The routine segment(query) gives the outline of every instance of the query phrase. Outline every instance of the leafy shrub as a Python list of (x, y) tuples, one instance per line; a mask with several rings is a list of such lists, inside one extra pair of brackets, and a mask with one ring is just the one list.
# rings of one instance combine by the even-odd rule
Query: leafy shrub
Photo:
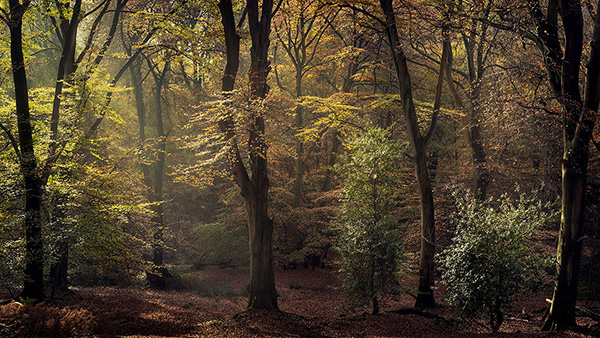
[(342, 256), (341, 269), (344, 275), (343, 287), (352, 308), (371, 304), (373, 313), (379, 313), (379, 299), (397, 288), (397, 274), (401, 260), (400, 249), (401, 238), (397, 222), (390, 215), (395, 204), (394, 195), (397, 184), (396, 174), (397, 156), (400, 152), (396, 143), (391, 141), (388, 131), (370, 126), (364, 133), (354, 135), (348, 145), (350, 152), (349, 158), (340, 170), (344, 180), (344, 190), (341, 211), (337, 218), (339, 233), (337, 248)]
[(481, 313), (485, 314), (492, 330), (497, 332), (503, 321), (504, 313), (511, 305), (517, 292), (538, 286), (545, 261), (531, 241), (532, 233), (552, 217), (551, 213), (544, 212), (546, 206), (536, 200), (536, 194), (529, 198), (522, 194), (514, 204), (506, 194), (501, 197), (497, 208), (489, 207), (495, 203), (492, 199), (482, 202), (470, 197), (463, 197), (457, 190), (454, 194), (458, 209), (454, 216), (456, 232), (449, 247), (442, 251), (438, 256), (443, 283), (448, 286), (448, 295), (450, 303), (459, 308), (465, 316), (474, 317)]
[(5, 241), (1, 241), (0, 250), (0, 287), (8, 291), (11, 297), (16, 297), (24, 279), (24, 250), (23, 240), (7, 240)]

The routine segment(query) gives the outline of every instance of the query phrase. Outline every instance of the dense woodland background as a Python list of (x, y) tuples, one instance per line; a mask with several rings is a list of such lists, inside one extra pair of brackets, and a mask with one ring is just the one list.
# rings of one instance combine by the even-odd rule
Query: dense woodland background
[[(93, 299), (146, 290), (145, 299), (158, 299), (182, 297), (176, 292), (193, 291), (197, 296), (233, 298), (214, 318), (225, 318), (246, 309), (240, 320), (273, 326), (258, 309), (292, 311), (274, 318), (283, 331), (244, 331), (248, 324), (222, 324), (222, 336), (315, 336), (360, 335), (361, 327), (326, 321), (334, 313), (376, 313), (394, 310), (436, 322), (435, 335), (453, 335), (443, 327), (459, 324), (461, 334), (503, 330), (501, 325), (517, 315), (514, 300), (534, 299), (541, 312), (518, 318), (532, 323), (515, 330), (560, 330), (586, 324), (572, 336), (598, 333), (600, 289), (598, 142), (594, 126), (600, 98), (600, 20), (593, 0), (372, 1), (270, 0), (259, 1), (13, 0), (1, 1), (0, 90), (0, 285), (6, 301), (2, 308), (0, 332), (9, 336), (100, 334), (216, 335), (209, 327), (170, 331), (111, 331), (101, 324), (120, 320), (81, 306)], [(327, 291), (316, 304), (337, 303), (326, 311), (311, 306), (325, 329), (311, 326), (310, 314), (286, 302), (297, 292)], [(412, 336), (428, 335), (411, 329), (405, 333), (373, 331), (373, 335)], [(397, 327), (398, 323), (357, 317), (369, 325)], [(195, 300), (178, 304), (191, 313)], [(303, 323), (301, 329), (285, 326), (284, 321)], [(49, 321), (27, 322), (36, 313)]]

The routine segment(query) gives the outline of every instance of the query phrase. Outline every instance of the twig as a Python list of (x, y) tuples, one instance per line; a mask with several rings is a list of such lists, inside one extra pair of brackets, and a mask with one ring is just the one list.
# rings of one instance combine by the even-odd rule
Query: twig
[(590, 309), (583, 306), (576, 306), (575, 308), (580, 311), (582, 312), (588, 317), (599, 323), (600, 323), (600, 314), (599, 314), (595, 312)]

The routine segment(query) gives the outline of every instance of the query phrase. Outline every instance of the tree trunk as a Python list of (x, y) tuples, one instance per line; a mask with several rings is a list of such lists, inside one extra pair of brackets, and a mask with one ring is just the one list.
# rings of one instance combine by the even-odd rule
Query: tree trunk
[(237, 32), (233, 10), (232, 1), (230, 0), (220, 0), (218, 4), (221, 15), (225, 38), (226, 48), (226, 64), (223, 77), (222, 78), (222, 92), (227, 93), (233, 91), (239, 66), (240, 38)]
[[(302, 203), (303, 177), (304, 176), (303, 145), (302, 137), (296, 134), (296, 152), (295, 167), (294, 204), (298, 208)], [(299, 104), (295, 110), (295, 132), (300, 133), (303, 126), (303, 107)], [(299, 100), (302, 96), (302, 75), (303, 69), (296, 69), (296, 99)]]
[(277, 294), (275, 286), (275, 282), (273, 266), (272, 243), (273, 224), (268, 215), (268, 204), (267, 189), (260, 192), (254, 192), (245, 198), (246, 211), (248, 216), (250, 257), (250, 277), (249, 292), (248, 309), (260, 309), (277, 310)]
[(17, 0), (9, 0), (10, 10), (8, 20), (11, 42), (11, 60), (15, 92), (16, 110), (20, 152), (20, 170), (24, 181), (25, 197), (25, 271), (24, 287), (20, 297), (40, 300), (44, 298), (43, 268), (44, 262), (41, 214), (40, 216), (43, 189), (41, 179), (38, 171), (33, 142), (33, 129), (31, 123), (28, 100), (28, 88), (22, 42), (22, 18), (30, 2), (21, 3)]
[[(484, 59), (483, 54), (487, 55), (489, 51), (484, 51), (487, 26), (484, 22), (482, 29), (477, 33), (480, 35), (479, 42), (476, 41), (477, 36), (475, 31), (463, 35), (463, 42), (465, 47), (467, 59), (469, 87), (469, 102), (466, 119), (467, 124), (466, 135), (467, 142), (471, 149), (471, 157), (475, 169), (474, 192), (477, 199), (481, 200), (485, 200), (487, 196), (487, 189), (489, 182), (489, 176), (485, 151), (482, 140), (480, 122), (481, 121), (482, 109), (480, 101), (482, 82), (485, 70)], [(477, 30), (477, 24), (473, 23), (473, 30)]]
[(63, 292), (68, 290), (68, 285), (67, 281), (68, 273), (69, 242), (66, 240), (61, 240), (58, 245), (57, 249), (58, 253), (56, 260), (50, 267), (50, 281), (52, 288), (52, 292), (51, 297), (54, 298), (55, 291)]
[(155, 99), (155, 125), (157, 132), (158, 144), (157, 155), (157, 159), (154, 164), (154, 190), (154, 202), (156, 203), (153, 208), (154, 215), (152, 222), (155, 227), (153, 249), (153, 264), (158, 267), (163, 266), (164, 246), (164, 215), (163, 178), (166, 154), (166, 136), (164, 131), (161, 99), (165, 76), (168, 71), (169, 66), (167, 62), (159, 79), (157, 76)]
[[(563, 143), (561, 224), (557, 252), (558, 260), (557, 279), (549, 315), (542, 330), (556, 330), (576, 325), (575, 307), (577, 300), (577, 291), (583, 240), (585, 201), (585, 192), (587, 188), (587, 169), (589, 157), (589, 145), (595, 125), (600, 98), (600, 15), (596, 15), (586, 77), (585, 97), (582, 101), (579, 90), (579, 68), (583, 45), (583, 21), (580, 2), (573, 0), (562, 0), (560, 10), (564, 27), (566, 40), (564, 59), (562, 66), (562, 88), (550, 83), (552, 87), (561, 89), (563, 110)], [(548, 71), (552, 74), (553, 68), (550, 64)]]
[(576, 325), (576, 318), (575, 307), (577, 299), (578, 278), (582, 248), (582, 239), (584, 215), (584, 199), (587, 181), (586, 177), (588, 153), (586, 148), (574, 163), (563, 163), (561, 222), (557, 255), (559, 259), (558, 266), (557, 282), (554, 292), (549, 317), (542, 330), (553, 330)]
[(488, 172), (486, 156), (482, 141), (479, 123), (479, 117), (474, 107), (471, 116), (471, 123), (469, 135), (469, 142), (472, 154), (472, 159), (475, 169), (474, 192), (476, 197), (480, 200), (485, 200), (487, 197), (487, 190), (489, 182), (489, 172)]
[[(234, 180), (239, 187), (243, 198), (248, 219), (250, 261), (250, 274), (248, 310), (257, 309), (278, 310), (277, 295), (275, 284), (272, 248), (273, 223), (268, 215), (268, 195), (269, 183), (267, 167), (267, 145), (264, 137), (265, 122), (261, 111), (251, 113), (249, 129), (248, 151), (251, 179), (241, 157), (234, 128), (234, 122), (230, 116), (226, 116), (219, 124), (222, 131), (225, 135), (225, 140), (231, 145), (231, 169)], [(247, 0), (247, 11), (250, 33), (252, 41), (251, 54), (251, 66), (249, 72), (249, 80), (251, 100), (265, 99), (269, 89), (267, 78), (270, 67), (268, 59), (269, 39), (273, 6), (272, 0), (263, 0), (260, 20), (258, 0)], [(218, 4), (222, 17), (226, 43), (227, 62), (223, 78), (222, 88), (226, 96), (233, 89), (239, 64), (239, 36), (236, 30), (231, 0), (221, 0)]]
[(433, 294), (434, 278), (435, 229), (433, 197), (431, 183), (427, 169), (427, 163), (426, 148), (434, 133), (437, 121), (437, 115), (441, 106), (442, 85), (450, 51), (450, 43), (448, 35), (443, 31), (444, 43), (436, 90), (436, 94), (430, 126), (426, 134), (421, 135), (412, 94), (412, 85), (405, 55), (402, 48), (398, 34), (392, 0), (380, 0), (380, 4), (385, 16), (385, 27), (392, 54), (397, 81), (400, 91), (401, 101), (404, 119), (407, 126), (407, 132), (413, 153), (412, 155), (415, 166), (418, 187), (421, 200), (421, 252), (419, 274), (419, 289), (415, 305), (416, 308), (424, 308), (436, 306)]
[(324, 179), (322, 185), (322, 191), (329, 191), (331, 187), (331, 179), (334, 173), (334, 169), (333, 168), (335, 164), (338, 151), (341, 144), (341, 133), (336, 128), (332, 133), (332, 140), (331, 151), (329, 154), (327, 162), (327, 166)]
[[(78, 25), (82, 0), (77, 0), (73, 6), (73, 12), (70, 20), (62, 23), (62, 27), (66, 27), (63, 31), (63, 37), (62, 54), (59, 62), (53, 104), (50, 126), (50, 138), (54, 142), (51, 152), (54, 153), (59, 141), (58, 129), (60, 114), (60, 109), (64, 85), (72, 80), (73, 75), (76, 71), (75, 56), (75, 51)], [(53, 261), (50, 267), (50, 280), (52, 287), (52, 293), (51, 297), (54, 298), (55, 291), (68, 291), (68, 285), (67, 281), (68, 271), (68, 257), (69, 240), (66, 238), (61, 238), (57, 246), (58, 253), (56, 261)], [(43, 178), (48, 178), (50, 174), (45, 174)], [(60, 222), (60, 218), (56, 220)], [(60, 229), (63, 231), (67, 229)]]
[(432, 189), (427, 170), (426, 158), (425, 151), (423, 150), (417, 153), (415, 160), (417, 181), (421, 200), (421, 253), (419, 267), (419, 285), (415, 308), (426, 308), (435, 306), (435, 300), (433, 295), (434, 277), (435, 234), (434, 211), (434, 205)]
[[(252, 187), (250, 194), (246, 194), (246, 206), (249, 219), (250, 257), (250, 289), (248, 309), (260, 309), (277, 310), (277, 294), (274, 279), (274, 269), (272, 255), (272, 241), (273, 225), (268, 215), (268, 197), (269, 183), (267, 167), (267, 146), (265, 138), (265, 122), (261, 111), (254, 115), (254, 121), (250, 127), (249, 140), (250, 153), (249, 153), (252, 178), (250, 182)], [(260, 21), (258, 15), (259, 9), (258, 0), (248, 0), (247, 5), (250, 34), (252, 38), (251, 57), (251, 63), (249, 74), (250, 93), (252, 99), (265, 99), (269, 90), (267, 79), (270, 68), (268, 51), (270, 43), (269, 37), (271, 29), (272, 10), (273, 4), (272, 0), (263, 0)]]

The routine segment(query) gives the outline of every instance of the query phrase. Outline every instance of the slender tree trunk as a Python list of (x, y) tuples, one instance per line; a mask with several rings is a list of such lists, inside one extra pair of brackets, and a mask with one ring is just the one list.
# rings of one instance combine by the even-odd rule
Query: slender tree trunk
[(9, 0), (10, 9), (8, 20), (11, 42), (10, 48), (12, 68), (15, 92), (16, 110), (20, 152), (20, 169), (23, 180), (25, 192), (25, 217), (24, 221), (25, 231), (25, 271), (24, 287), (20, 297), (41, 300), (45, 297), (43, 277), (44, 256), (42, 235), (41, 208), (43, 188), (37, 165), (33, 142), (33, 129), (31, 123), (28, 100), (28, 88), (22, 42), (22, 22), (23, 16), (29, 5), (29, 0), (22, 4), (17, 0)]
[[(302, 203), (302, 199), (304, 168), (304, 164), (303, 157), (304, 157), (302, 136), (296, 135), (296, 148), (295, 171), (294, 195), (295, 193), (294, 205), (298, 208)], [(299, 104), (295, 110), (295, 132), (297, 133), (301, 132), (303, 125), (303, 107)], [(302, 69), (296, 69), (296, 99), (298, 100), (303, 96), (302, 87)]]
[[(143, 177), (143, 181), (146, 188), (146, 194), (150, 203), (155, 203), (155, 197), (150, 169), (150, 165), (147, 163), (146, 144), (146, 133), (145, 129), (146, 123), (146, 106), (144, 101), (143, 88), (142, 67), (142, 63), (139, 59), (135, 59), (129, 68), (131, 79), (133, 92), (136, 104), (136, 108), (138, 127), (138, 134), (139, 150), (142, 157), (140, 163)], [(124, 44), (128, 56), (132, 57), (132, 50)]]
[[(50, 138), (54, 143), (52, 146), (55, 150), (58, 145), (59, 140), (58, 129), (61, 103), (65, 84), (71, 81), (76, 70), (75, 59), (75, 52), (77, 32), (82, 0), (77, 0), (73, 6), (73, 12), (70, 20), (63, 23), (66, 28), (63, 32), (64, 41), (62, 47), (62, 54), (59, 62), (57, 76), (50, 126)], [(58, 254), (55, 261), (53, 261), (50, 267), (50, 282), (52, 286), (52, 297), (53, 299), (55, 291), (68, 291), (68, 269), (69, 249), (70, 243), (69, 238), (62, 237), (56, 248)], [(60, 230), (65, 232), (64, 224)], [(60, 216), (56, 221), (61, 222)], [(44, 177), (50, 177), (47, 173)]]
[[(463, 36), (463, 42), (466, 49), (469, 80), (469, 102), (466, 119), (468, 127), (466, 131), (466, 136), (467, 142), (471, 150), (471, 157), (475, 170), (474, 189), (475, 197), (481, 200), (485, 200), (487, 196), (487, 189), (489, 182), (489, 175), (485, 151), (482, 140), (480, 123), (482, 116), (482, 109), (480, 101), (482, 80), (485, 70), (482, 57), (484, 38), (487, 27), (484, 25), (480, 34), (484, 36), (480, 38), (479, 44), (475, 42), (476, 37), (474, 32), (468, 33), (472, 36)], [(476, 24), (473, 24), (473, 30), (476, 30)]]
[(331, 187), (331, 179), (334, 173), (333, 167), (336, 161), (336, 157), (341, 143), (340, 136), (341, 138), (341, 133), (337, 129), (332, 132), (332, 140), (331, 151), (328, 157), (327, 164), (327, 168), (325, 173), (325, 177), (322, 184), (322, 191), (328, 191)]
[(69, 240), (63, 240), (58, 243), (57, 248), (58, 254), (50, 268), (50, 282), (52, 287), (52, 291), (51, 298), (54, 298), (55, 291), (63, 292), (68, 290), (68, 268), (69, 246)]
[(416, 174), (419, 190), (421, 202), (421, 253), (419, 267), (419, 282), (418, 293), (415, 307), (420, 308), (426, 308), (435, 306), (435, 300), (433, 295), (434, 279), (435, 232), (433, 193), (427, 169), (425, 150), (420, 150), (415, 157)]
[(380, 4), (385, 16), (385, 27), (393, 59), (395, 72), (400, 93), (404, 119), (407, 126), (407, 133), (413, 152), (412, 156), (414, 161), (418, 187), (421, 200), (421, 252), (419, 274), (419, 287), (415, 308), (425, 308), (435, 306), (435, 300), (433, 295), (434, 275), (435, 231), (433, 196), (431, 184), (427, 169), (427, 163), (426, 148), (434, 133), (441, 102), (442, 86), (450, 48), (449, 36), (443, 31), (444, 43), (436, 90), (436, 94), (432, 116), (431, 124), (426, 134), (421, 135), (412, 94), (412, 85), (406, 59), (398, 34), (392, 0), (380, 0)]
[[(542, 330), (556, 330), (576, 325), (575, 307), (577, 300), (577, 291), (583, 242), (585, 199), (585, 192), (587, 188), (587, 169), (589, 157), (589, 145), (595, 125), (600, 98), (600, 15), (596, 15), (595, 24), (587, 68), (585, 94), (583, 101), (579, 91), (579, 68), (583, 45), (583, 21), (580, 1), (572, 0), (561, 0), (560, 10), (565, 32), (565, 51), (562, 66), (562, 83), (556, 84), (550, 82), (552, 89), (560, 89), (563, 112), (563, 143), (564, 147), (562, 169), (562, 199), (561, 222), (557, 252), (558, 259), (557, 272), (557, 279), (549, 315)], [(552, 78), (556, 78), (555, 69), (551, 63), (547, 68)], [(552, 45), (553, 41), (548, 42), (544, 41), (545, 45)]]
[(166, 74), (169, 68), (169, 64), (167, 62), (160, 77), (156, 76), (155, 107), (155, 124), (158, 140), (157, 159), (154, 164), (154, 190), (154, 201), (156, 204), (153, 208), (154, 214), (152, 223), (155, 227), (153, 249), (153, 264), (159, 267), (163, 265), (164, 247), (164, 212), (163, 181), (166, 152), (166, 136), (164, 131), (163, 118), (163, 110), (161, 101), (163, 88)]
[(487, 190), (489, 183), (489, 173), (487, 165), (487, 161), (484, 147), (483, 146), (481, 134), (481, 129), (479, 123), (479, 113), (477, 108), (473, 108), (470, 114), (471, 122), (468, 139), (471, 150), (471, 155), (475, 170), (474, 190), (476, 197), (481, 200), (485, 200), (487, 197)]
[(559, 259), (557, 280), (550, 310), (550, 315), (543, 328), (545, 330), (553, 330), (576, 325), (576, 318), (575, 307), (577, 299), (578, 278), (582, 248), (582, 238), (584, 215), (584, 199), (587, 182), (586, 176), (588, 155), (587, 149), (578, 154), (575, 162), (563, 164), (562, 185), (562, 194), (561, 223), (557, 253)]
[[(327, 168), (325, 173), (325, 177), (322, 184), (322, 190), (327, 192), (330, 188), (331, 182), (331, 178), (334, 174), (333, 170), (333, 166), (335, 165), (337, 153), (341, 144), (341, 133), (336, 128), (332, 133), (332, 140), (331, 151), (327, 160)], [(343, 84), (341, 91), (343, 93), (347, 93), (351, 90), (354, 85), (353, 76), (358, 72), (359, 64), (358, 59), (358, 55), (352, 59), (352, 63), (348, 66), (346, 78), (344, 79)], [(352, 42), (355, 47), (359, 47), (359, 43), (356, 39)]]
[[(55, 248), (56, 253), (52, 256), (52, 263), (50, 267), (49, 281), (51, 286), (51, 298), (54, 298), (56, 291), (63, 292), (68, 291), (68, 264), (70, 240), (68, 236), (61, 236)], [(49, 200), (47, 202), (52, 204), (53, 211), (51, 215), (52, 224), (53, 223), (58, 225), (58, 231), (65, 231), (65, 226), (62, 221), (66, 216), (64, 204), (66, 196), (61, 194), (54, 196)]]

